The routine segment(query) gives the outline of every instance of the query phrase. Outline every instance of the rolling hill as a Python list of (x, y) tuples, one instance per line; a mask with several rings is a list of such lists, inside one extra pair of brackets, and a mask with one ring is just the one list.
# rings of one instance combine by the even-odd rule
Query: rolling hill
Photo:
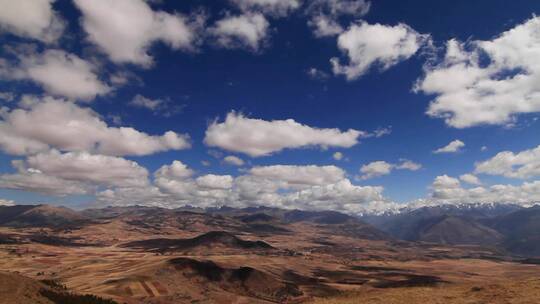
[(4, 226), (23, 227), (59, 227), (69, 225), (76, 225), (86, 222), (88, 218), (75, 211), (65, 207), (59, 207), (48, 205), (18, 205), (14, 206), (0, 206), (0, 225)]
[(262, 241), (249, 241), (241, 239), (230, 233), (222, 231), (212, 231), (193, 238), (185, 239), (169, 239), (163, 238), (135, 241), (123, 245), (126, 247), (139, 248), (143, 248), (149, 251), (165, 252), (170, 251), (190, 250), (202, 247), (209, 249), (222, 248), (246, 250), (266, 250), (273, 249), (273, 247), (267, 243)]

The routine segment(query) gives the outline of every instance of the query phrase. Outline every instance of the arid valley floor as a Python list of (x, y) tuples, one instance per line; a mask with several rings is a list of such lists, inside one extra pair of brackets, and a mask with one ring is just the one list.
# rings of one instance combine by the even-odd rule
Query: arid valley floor
[(203, 213), (198, 211), (135, 207), (96, 209), (80, 212), (46, 205), (3, 207), (0, 211), (0, 303), (68, 303), (49, 294), (97, 295), (96, 302), (70, 302), (75, 303), (111, 303), (103, 299), (132, 304), (150, 303), (540, 303), (540, 263), (534, 258), (525, 259), (508, 254), (496, 247), (471, 245), (448, 245), (425, 242), (401, 241), (355, 218), (331, 212), (308, 212), (261, 208), (221, 210)]

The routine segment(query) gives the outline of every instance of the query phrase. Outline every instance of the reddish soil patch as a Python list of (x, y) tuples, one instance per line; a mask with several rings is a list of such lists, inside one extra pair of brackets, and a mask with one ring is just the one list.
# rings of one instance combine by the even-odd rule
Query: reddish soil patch
[(139, 281), (142, 286), (148, 294), (151, 297), (155, 297), (155, 295), (148, 285), (143, 281)]
[(157, 281), (153, 281), (152, 283), (153, 285), (160, 294), (161, 295), (166, 295), (168, 294), (167, 290), (161, 283)]

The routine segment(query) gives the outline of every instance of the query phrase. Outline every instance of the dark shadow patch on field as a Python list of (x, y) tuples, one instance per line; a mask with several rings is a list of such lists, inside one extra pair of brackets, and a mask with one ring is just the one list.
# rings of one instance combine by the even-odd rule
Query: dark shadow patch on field
[(212, 261), (200, 261), (187, 258), (176, 258), (169, 261), (177, 270), (182, 270), (188, 268), (192, 269), (196, 275), (201, 276), (210, 281), (220, 281), (225, 271), (225, 269), (219, 266)]
[(49, 235), (39, 234), (29, 235), (27, 240), (33, 243), (38, 243), (46, 245), (56, 246), (75, 247), (91, 247), (100, 246), (100, 244), (88, 243), (84, 243), (80, 241), (83, 239), (74, 237), (68, 238)]
[(280, 303), (285, 302), (289, 299), (300, 296), (303, 294), (298, 285), (257, 269), (246, 266), (235, 268), (229, 268), (221, 266), (210, 260), (201, 261), (188, 258), (173, 258), (167, 262), (188, 279), (204, 279), (208, 283), (233, 293), (246, 295), (257, 298)]
[(381, 280), (372, 285), (377, 288), (393, 288), (414, 287), (429, 287), (436, 286), (441, 283), (446, 283), (446, 281), (443, 281), (440, 277), (427, 275), (421, 275), (409, 274), (405, 275), (405, 279), (391, 280)]
[(0, 234), (0, 245), (5, 245), (22, 244), (23, 242), (21, 240), (11, 235), (4, 234)]
[(520, 263), (525, 264), (540, 265), (540, 257), (536, 258), (530, 258), (524, 259), (519, 261)]
[[(446, 283), (441, 278), (436, 276), (410, 273), (412, 271), (395, 268), (372, 266), (361, 266), (356, 265), (348, 267), (354, 271), (317, 269), (313, 274), (321, 280), (321, 282), (330, 283), (357, 285), (369, 284), (377, 288), (392, 288), (407, 287), (434, 286), (440, 283)], [(356, 271), (362, 271), (361, 273)]]

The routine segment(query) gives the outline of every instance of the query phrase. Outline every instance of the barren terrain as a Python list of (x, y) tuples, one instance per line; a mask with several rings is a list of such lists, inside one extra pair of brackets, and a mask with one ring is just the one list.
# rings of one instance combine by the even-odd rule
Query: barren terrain
[[(74, 222), (36, 227), (29, 225), (4, 225), (0, 230), (0, 271), (18, 274), (36, 282), (45, 280), (55, 282), (78, 294), (90, 294), (124, 303), (321, 303), (534, 303), (540, 293), (540, 265), (507, 255), (494, 248), (467, 245), (461, 246), (399, 241), (359, 221), (347, 218), (336, 223), (327, 223), (328, 219), (315, 218), (287, 220), (278, 215), (215, 214), (155, 209), (136, 209), (132, 211), (96, 215), (88, 213)], [(11, 299), (9, 303), (29, 303)]]

